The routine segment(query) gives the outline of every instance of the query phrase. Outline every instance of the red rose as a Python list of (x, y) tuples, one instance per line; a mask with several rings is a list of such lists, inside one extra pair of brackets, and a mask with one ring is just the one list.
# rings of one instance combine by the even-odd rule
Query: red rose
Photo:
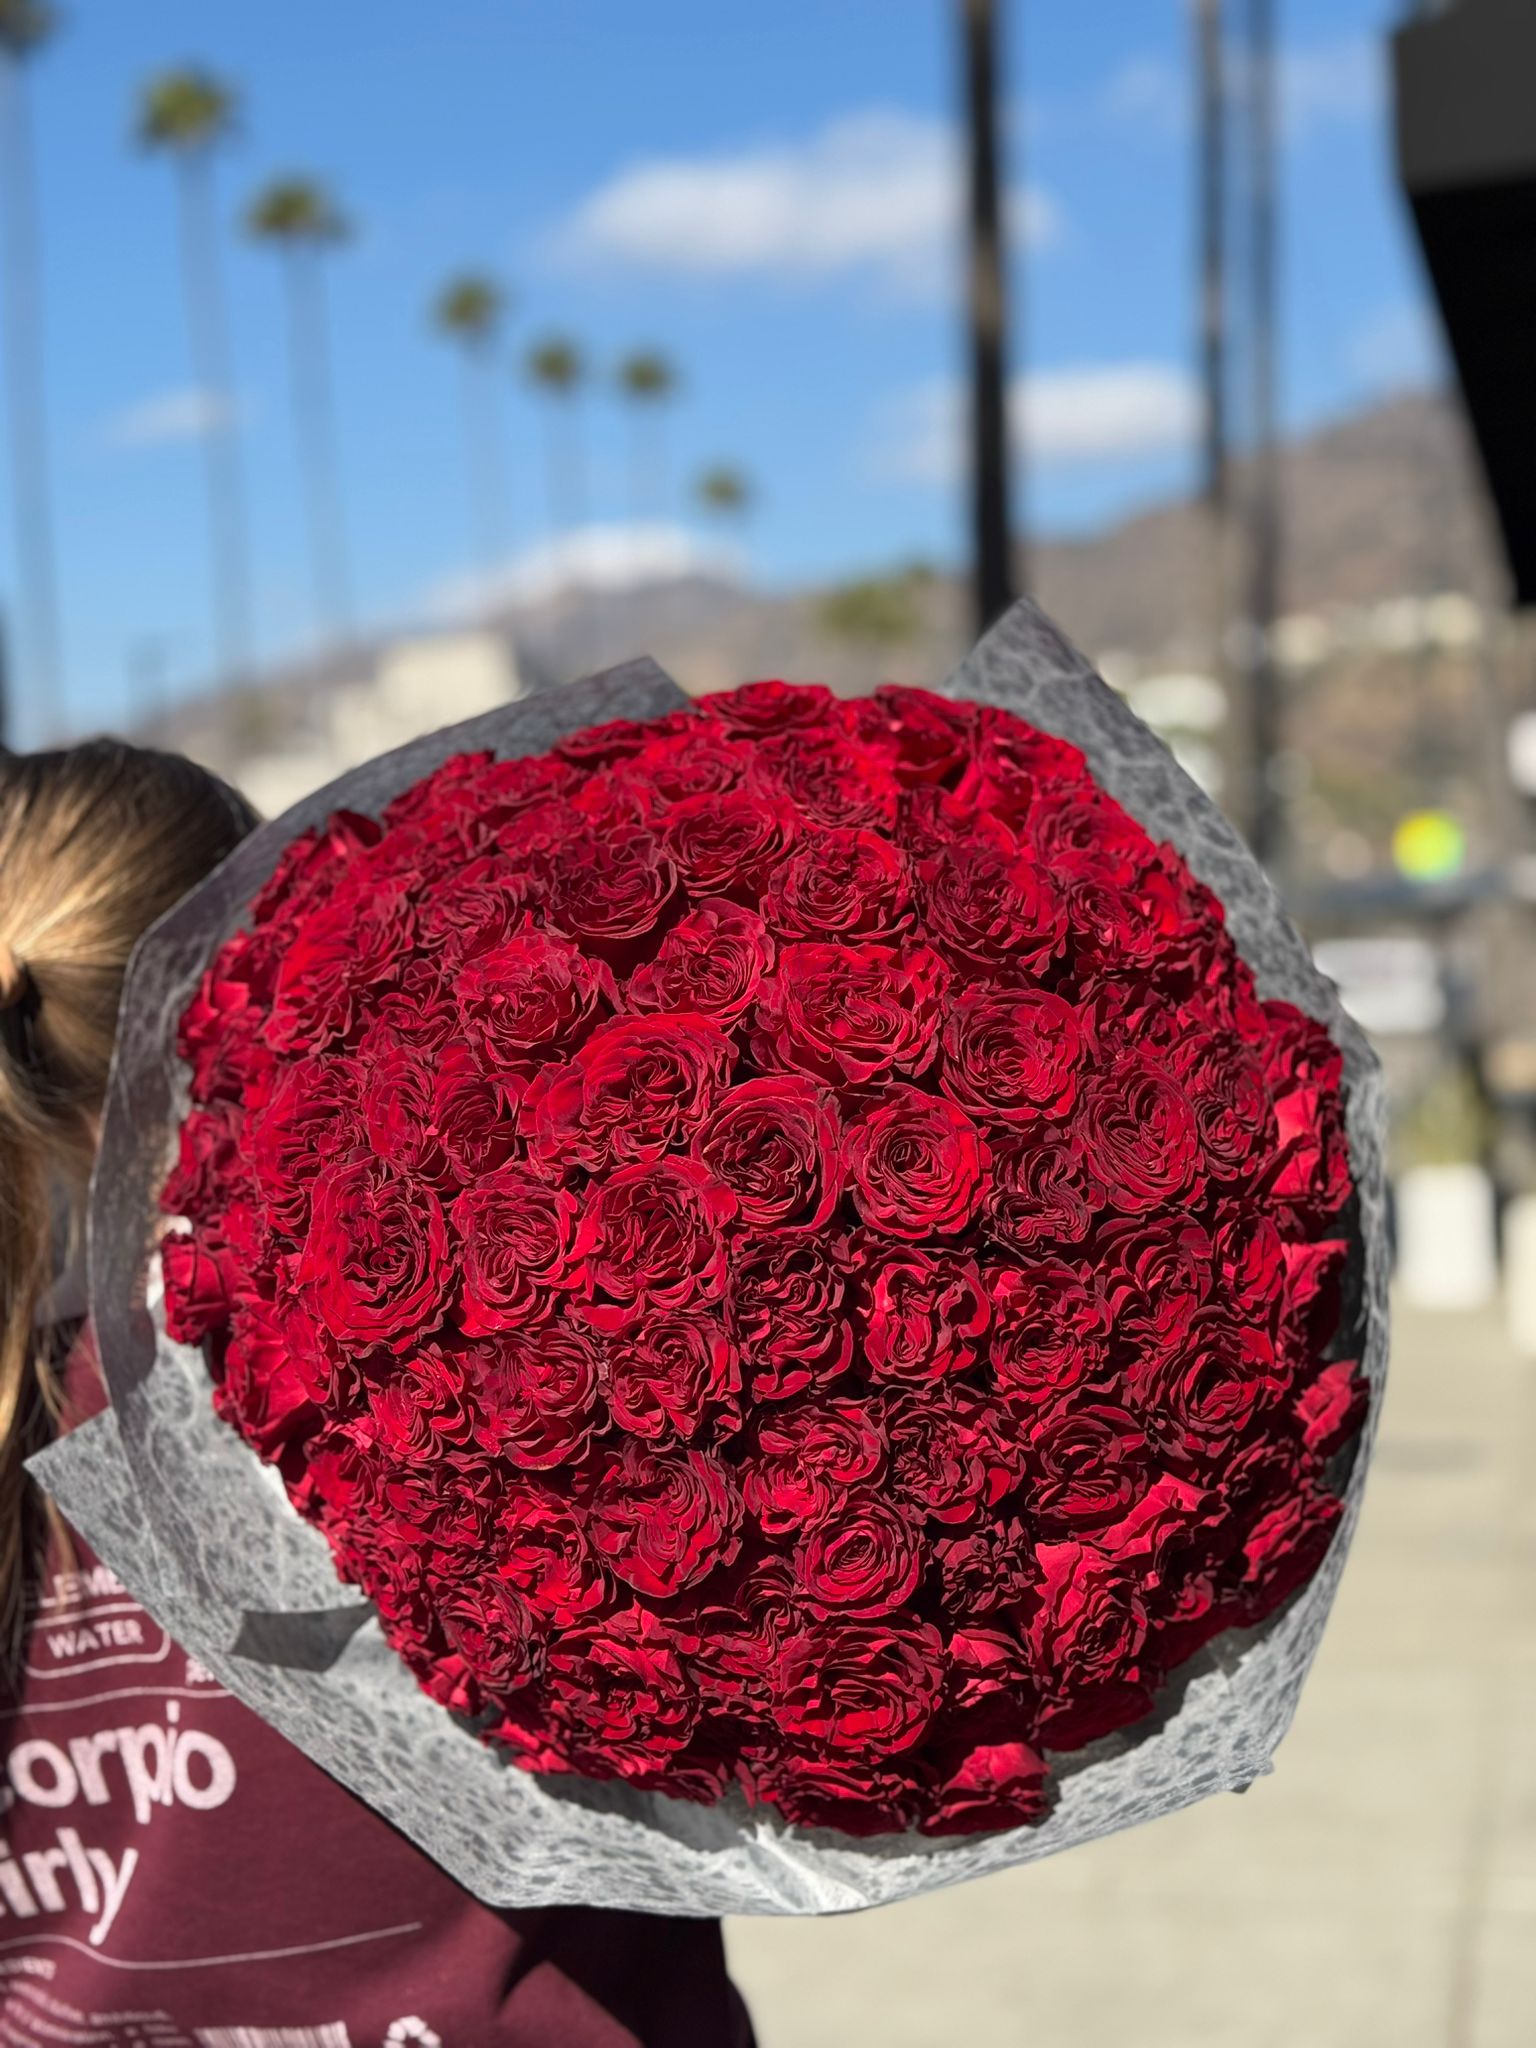
[(849, 1836), (866, 1837), (903, 1831), (910, 1823), (916, 1798), (909, 1780), (898, 1772), (879, 1772), (866, 1762), (851, 1763), (827, 1757), (786, 1754), (756, 1772), (755, 1788), (759, 1796), (772, 1804), (793, 1826), (834, 1829)]
[(562, 1629), (603, 1606), (609, 1595), (603, 1568), (589, 1545), (584, 1525), (565, 1498), (551, 1488), (523, 1479), (499, 1506), (494, 1543), (497, 1570), (507, 1583), (520, 1591), (537, 1614)]
[(308, 917), (291, 937), (283, 953), (265, 1034), (267, 1044), (276, 1052), (323, 1051), (352, 1032), (363, 998), (387, 986), (412, 947), (412, 909), (401, 891), (375, 891), (363, 898), (347, 891)]
[(643, 802), (654, 811), (698, 795), (719, 793), (737, 787), (751, 767), (751, 751), (730, 738), (712, 721), (685, 714), (681, 728), (654, 739), (630, 756), (626, 774)]
[(848, 1398), (806, 1402), (778, 1413), (769, 1411), (757, 1425), (754, 1454), (742, 1468), (741, 1482), (747, 1506), (770, 1537), (789, 1534), (830, 1509), (854, 1485), (878, 1480), (885, 1467), (886, 1443), (874, 1407)]
[(1206, 1032), (1187, 1037), (1174, 1052), (1172, 1067), (1194, 1110), (1206, 1169), (1213, 1179), (1224, 1181), (1247, 1178), (1273, 1154), (1277, 1137), (1276, 1119), (1260, 1064), (1229, 1036)]
[(1340, 1361), (1325, 1367), (1302, 1393), (1296, 1407), (1306, 1445), (1320, 1458), (1330, 1457), (1357, 1433), (1368, 1406), (1368, 1389), (1354, 1361)]
[(472, 1425), (464, 1360), (438, 1345), (428, 1344), (402, 1358), (387, 1378), (369, 1387), (367, 1425), (358, 1424), (359, 1437), (365, 1432), (370, 1445), (390, 1455), (416, 1459), (438, 1452), (449, 1444), (461, 1446), (470, 1440)]
[(1079, 1128), (1089, 1164), (1100, 1183), (1110, 1192), (1113, 1206), (1123, 1213), (1138, 1213), (1191, 1194), (1200, 1172), (1199, 1141), (1193, 1112), (1184, 1091), (1162, 1066), (1133, 1052), (1126, 1055), (1107, 1073), (1093, 1075), (1084, 1090)]
[(760, 915), (723, 899), (709, 898), (677, 922), (664, 937), (654, 960), (635, 971), (625, 988), (627, 1006), (636, 1011), (691, 1011), (705, 1014), (727, 1029), (738, 1023), (754, 1005), (760, 987), (774, 960), (774, 946)]
[(787, 1233), (738, 1239), (731, 1252), (725, 1299), (726, 1319), (743, 1359), (752, 1401), (777, 1401), (829, 1383), (846, 1371), (852, 1359), (853, 1332), (846, 1308), (847, 1280), (826, 1249), (810, 1235)]
[(706, 1117), (729, 1072), (734, 1050), (717, 1025), (699, 1014), (656, 1017), (616, 1017), (598, 1026), (568, 1062), (539, 1071), (522, 1102), (520, 1116), (533, 1159), (556, 1170), (580, 1167), (599, 1174), (611, 1165), (653, 1161), (692, 1133)]
[(525, 1070), (537, 1059), (572, 1044), (597, 1017), (613, 986), (606, 969), (586, 958), (575, 944), (555, 933), (535, 929), (530, 921), (513, 939), (461, 970), (457, 980), (457, 997), (466, 1030), (492, 1071)]
[(790, 939), (894, 937), (910, 924), (913, 913), (910, 864), (905, 854), (882, 835), (866, 830), (844, 829), (825, 832), (801, 842), (766, 882), (765, 899), (775, 931)]
[(620, 1428), (649, 1441), (672, 1434), (687, 1439), (698, 1433), (711, 1412), (721, 1427), (724, 1414), (736, 1415), (741, 1379), (739, 1359), (723, 1326), (715, 1317), (701, 1314), (659, 1314), (643, 1309), (612, 1337), (606, 1349), (603, 1385), (613, 1417)]
[(697, 1719), (698, 1701), (687, 1670), (664, 1623), (643, 1607), (633, 1606), (596, 1626), (565, 1631), (556, 1641), (547, 1660), (550, 1701), (566, 1733), (571, 1755), (601, 1769), (626, 1776), (643, 1774), (666, 1762), (685, 1746)]
[(1091, 1544), (1070, 1541), (1040, 1545), (1037, 1553), (1042, 1574), (1038, 1604), (1025, 1637), (1035, 1669), (1050, 1698), (1064, 1710), (1044, 1717), (1040, 1724), (1047, 1746), (1075, 1747), (1135, 1716), (1145, 1705), (1140, 1658), (1147, 1631), (1147, 1612), (1133, 1575)]
[(163, 1236), (160, 1248), (165, 1290), (167, 1332), (175, 1342), (194, 1345), (227, 1321), (232, 1299), (225, 1270), (207, 1238), (200, 1239), (185, 1231), (172, 1231)]
[(989, 1352), (992, 1373), (1000, 1393), (1028, 1405), (1046, 1406), (1094, 1381), (1105, 1368), (1111, 1323), (1108, 1308), (1091, 1271), (1057, 1260), (1042, 1260), (1027, 1268), (1002, 1268), (990, 1274), (994, 1313)]
[(446, 1226), (440, 1204), (430, 1188), (407, 1180), (373, 1159), (337, 1163), (324, 1169), (315, 1182), (311, 1220), (298, 1265), (299, 1290), (306, 1304), (339, 1341), (404, 1350), (441, 1323), (453, 1281)]
[(1035, 729), (1000, 707), (985, 705), (977, 708), (971, 763), (961, 781), (959, 793), (979, 808), (996, 812), (1012, 823), (1024, 819), (1055, 794), (1085, 789), (1099, 797), (1088, 776), (1085, 759), (1079, 749), (1053, 735)]
[(782, 1074), (743, 1082), (721, 1095), (693, 1142), (694, 1155), (713, 1177), (735, 1194), (739, 1224), (747, 1228), (768, 1229), (794, 1224), (815, 1229), (829, 1218), (842, 1193), (842, 1134), (834, 1096), (824, 1087), (798, 1075)]
[(946, 1525), (968, 1525), (984, 1512), (994, 1509), (1019, 1486), (1025, 1467), (1024, 1449), (1013, 1423), (996, 1406), (962, 1385), (936, 1387), (907, 1397), (890, 1412), (887, 1425), (897, 1491), (925, 1514)]
[(534, 1615), (524, 1600), (508, 1585), (493, 1578), (482, 1578), (454, 1587), (445, 1598), (441, 1612), (443, 1633), (473, 1682), (481, 1699), (516, 1691), (534, 1681), (543, 1667), (542, 1645)]
[(1132, 1404), (1151, 1438), (1177, 1463), (1221, 1459), (1251, 1430), (1261, 1409), (1277, 1401), (1284, 1390), (1284, 1378), (1272, 1338), (1265, 1331), (1216, 1309), (1206, 1309), (1195, 1316), (1173, 1344), (1145, 1350), (1132, 1361), (1126, 1378)]
[(856, 946), (806, 942), (783, 947), (775, 975), (763, 984), (751, 1051), (761, 1067), (804, 1070), (837, 1086), (861, 1086), (892, 1071), (919, 1074), (931, 1062), (948, 974), (936, 955), (924, 946), (898, 950), (871, 944)]
[(1314, 1575), (1326, 1555), (1343, 1512), (1339, 1499), (1316, 1485), (1302, 1485), (1260, 1516), (1246, 1537), (1241, 1558), (1240, 1596), (1245, 1620), (1252, 1622), (1266, 1617), (1283, 1600)]
[(868, 1618), (889, 1613), (910, 1600), (924, 1567), (919, 1525), (877, 1492), (856, 1490), (844, 1495), (808, 1526), (795, 1550), (796, 1589), (811, 1612), (821, 1616), (840, 1614)]
[(589, 1531), (594, 1550), (614, 1574), (642, 1596), (666, 1599), (734, 1560), (740, 1545), (741, 1498), (726, 1468), (713, 1457), (691, 1448), (659, 1453), (632, 1441), (605, 1462), (591, 1505)]
[(853, 1199), (866, 1225), (885, 1234), (913, 1240), (962, 1231), (972, 1222), (989, 1186), (990, 1153), (972, 1121), (954, 1104), (910, 1087), (887, 1087), (848, 1135), (849, 1179)]
[(1038, 974), (1061, 952), (1065, 933), (1064, 910), (1046, 873), (1021, 851), (974, 838), (953, 841), (919, 865), (921, 912), (931, 938), (939, 950), (962, 961)]
[(939, 1785), (930, 1814), (920, 1825), (923, 1832), (934, 1835), (971, 1834), (1033, 1824), (1043, 1818), (1048, 1808), (1046, 1765), (1038, 1753), (1025, 1742), (1009, 1742), (979, 1746), (969, 1751)]
[(1084, 1046), (1076, 1011), (1060, 997), (1042, 989), (996, 989), (983, 986), (965, 991), (953, 1005), (943, 1033), (944, 1063), (941, 1084), (947, 1094), (978, 1119), (1019, 1126), (1067, 1115), (1075, 1101)]
[(1038, 1417), (1028, 1429), (1032, 1511), (1043, 1529), (1075, 1535), (1115, 1522), (1131, 1506), (1146, 1475), (1147, 1445), (1141, 1430), (1127, 1411), (1107, 1403), (1062, 1405)]
[(593, 1342), (574, 1328), (562, 1326), (526, 1332), (510, 1332), (468, 1347), (464, 1361), (477, 1441), (524, 1470), (544, 1470), (580, 1460), (602, 1420), (598, 1412), (598, 1357)]
[(880, 1761), (919, 1743), (938, 1705), (944, 1648), (938, 1632), (925, 1622), (852, 1620), (803, 1632), (785, 1643), (775, 1677), (774, 1718), (783, 1732), (831, 1756)]
[(433, 952), (440, 950), (455, 964), (472, 960), (509, 942), (516, 935), (533, 892), (530, 872), (499, 854), (489, 854), (470, 862), (449, 880), (436, 886), (419, 905), (418, 924), (423, 948)]
[(643, 1300), (658, 1308), (673, 1309), (720, 1294), (726, 1271), (724, 1231), (735, 1212), (735, 1197), (694, 1161), (667, 1157), (652, 1164), (620, 1168), (595, 1187), (579, 1225), (574, 1254), (595, 1289), (623, 1305)]
[(254, 1180), (273, 1224), (292, 1237), (300, 1236), (309, 1214), (313, 1170), (362, 1144), (362, 1076), (349, 1059), (304, 1059), (276, 1074), (269, 1097), (246, 1121), (246, 1150)]
[(976, 716), (972, 706), (919, 689), (885, 687), (877, 689), (871, 698), (853, 701), (850, 707), (859, 736), (884, 751), (898, 780), (906, 787), (940, 784), (964, 767), (975, 732)]
[(778, 782), (804, 817), (815, 825), (832, 829), (864, 827), (888, 831), (895, 821), (900, 787), (886, 762), (835, 731), (796, 729), (765, 739), (757, 748), (758, 771)]
[(1263, 1006), (1270, 1034), (1260, 1050), (1278, 1124), (1279, 1168), (1274, 1184), (1276, 1194), (1310, 1216), (1325, 1220), (1338, 1214), (1350, 1196), (1350, 1175), (1342, 1096), (1342, 1056), (1322, 1027), (1285, 1003), (1269, 1002)]
[(450, 1211), (464, 1275), (460, 1311), (464, 1331), (471, 1336), (488, 1335), (542, 1319), (554, 1310), (550, 1290), (568, 1289), (577, 1282), (572, 1265), (574, 1234), (581, 1204), (570, 1191), (554, 1187), (525, 1167), (513, 1163), (485, 1176), (455, 1200)]
[(488, 1077), (465, 1043), (446, 1044), (438, 1057), (434, 1081), (432, 1113), (437, 1138), (451, 1171), (461, 1183), (472, 1184), (478, 1177), (494, 1173), (512, 1158), (518, 1141), (504, 1085)]
[(839, 706), (829, 690), (818, 684), (791, 684), (777, 679), (752, 682), (736, 689), (704, 697), (699, 708), (734, 736), (751, 739), (775, 732), (829, 723), (838, 716)]
[(228, 1201), (238, 1192), (243, 1175), (243, 1133), (238, 1111), (225, 1104), (189, 1114), (180, 1131), (178, 1161), (163, 1189), (160, 1207), (166, 1213), (201, 1221), (216, 1218)]
[(550, 909), (557, 923), (576, 938), (601, 948), (622, 949), (655, 931), (678, 886), (675, 869), (652, 834), (638, 826), (585, 835), (561, 849), (555, 870)]
[(1005, 1134), (992, 1143), (993, 1180), (986, 1204), (987, 1221), (997, 1237), (1016, 1252), (1026, 1253), (1078, 1247), (1085, 1242), (1104, 1195), (1085, 1159), (1080, 1133), (1035, 1125), (1025, 1134)]
[(762, 880), (793, 842), (797, 830), (794, 807), (752, 788), (738, 788), (726, 792), (693, 797), (672, 806), (665, 827), (666, 847), (689, 893), (698, 898), (729, 896), (738, 891), (756, 892)]
[(672, 1609), (678, 1631), (686, 1636), (695, 1674), (705, 1695), (731, 1713), (756, 1720), (766, 1711), (769, 1681), (782, 1642), (802, 1625), (789, 1559), (772, 1552), (747, 1569), (740, 1562), (715, 1574), (690, 1607), (681, 1602)]
[(865, 1357), (871, 1374), (879, 1379), (918, 1384), (968, 1370), (977, 1357), (978, 1343), (990, 1320), (990, 1302), (978, 1269), (969, 1259), (914, 1251), (874, 1263), (879, 1251), (872, 1243), (865, 1253), (872, 1264), (860, 1288), (865, 1335)]

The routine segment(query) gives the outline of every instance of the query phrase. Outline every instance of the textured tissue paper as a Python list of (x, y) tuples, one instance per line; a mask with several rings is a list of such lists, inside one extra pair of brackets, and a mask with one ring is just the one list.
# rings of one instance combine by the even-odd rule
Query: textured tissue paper
[(1014, 607), (942, 689), (953, 698), (1000, 705), (1083, 749), (1098, 782), (1216, 893), (1264, 997), (1284, 998), (1323, 1023), (1342, 1051), (1359, 1232), (1346, 1285), (1346, 1332), (1371, 1386), (1371, 1410), (1345, 1483), (1346, 1516), (1319, 1573), (1263, 1627), (1219, 1637), (1176, 1675), (1149, 1721), (1056, 1762), (1061, 1796), (1044, 1824), (960, 1840), (897, 1835), (862, 1842), (830, 1831), (798, 1829), (732, 1794), (710, 1809), (612, 1783), (539, 1778), (500, 1760), (423, 1691), (384, 1643), (369, 1607), (336, 1577), (325, 1538), (295, 1513), (276, 1478), (214, 1414), (203, 1355), (166, 1337), (154, 1245), (155, 1205), (185, 1103), (185, 1078), (175, 1051), (177, 1021), (210, 958), (241, 921), (290, 840), (340, 807), (371, 814), (455, 753), (487, 749), (504, 758), (543, 753), (568, 734), (616, 717), (654, 719), (689, 702), (653, 662), (639, 660), (427, 737), (356, 770), (259, 831), (144, 938), (130, 969), (90, 1214), (91, 1302), (112, 1408), (33, 1460), (33, 1470), (121, 1580), (228, 1688), (489, 1904), (510, 1908), (572, 1903), (682, 1915), (821, 1913), (878, 1905), (1036, 1859), (1248, 1783), (1269, 1769), (1319, 1644), (1356, 1520), (1386, 1368), (1388, 1266), (1382, 1169), (1382, 1090), (1376, 1062), (1231, 826), (1044, 616), (1027, 602)]

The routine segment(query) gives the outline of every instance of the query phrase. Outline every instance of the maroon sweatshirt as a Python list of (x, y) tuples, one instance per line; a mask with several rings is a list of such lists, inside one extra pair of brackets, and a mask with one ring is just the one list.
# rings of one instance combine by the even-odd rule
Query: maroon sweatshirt
[(232, 1696), (176, 1644), (79, 1540), (72, 1570), (50, 1562), (38, 1591), (20, 1702), (4, 1713), (5, 1766), (0, 1798), (0, 2045), (10, 2048), (476, 2048), (751, 2048), (746, 2014), (726, 1976), (718, 1923), (569, 1908), (493, 1913)]

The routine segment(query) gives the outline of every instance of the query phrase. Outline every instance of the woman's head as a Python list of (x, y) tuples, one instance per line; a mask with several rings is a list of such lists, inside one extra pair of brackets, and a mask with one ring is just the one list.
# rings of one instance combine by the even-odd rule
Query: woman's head
[(29, 755), (0, 754), (0, 1656), (19, 1634), (25, 1554), (23, 1457), (29, 1452), (48, 1389), (39, 1369), (34, 1327), (38, 1305), (51, 1281), (57, 1252), (51, 1218), (78, 1198), (87, 1179), (106, 1086), (125, 969), (140, 935), (230, 852), (255, 821), (241, 799), (220, 781), (180, 757), (100, 739), (65, 750)]

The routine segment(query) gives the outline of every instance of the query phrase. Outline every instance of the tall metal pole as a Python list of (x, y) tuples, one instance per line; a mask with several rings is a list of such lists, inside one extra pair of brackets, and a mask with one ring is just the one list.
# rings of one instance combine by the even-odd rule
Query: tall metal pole
[(985, 630), (1012, 601), (1015, 590), (1015, 565), (1010, 510), (1010, 445), (1007, 400), (1007, 293), (997, 115), (999, 80), (997, 8), (992, 0), (961, 0), (969, 164), (969, 302), (971, 393), (970, 441), (975, 615), (978, 632)]
[(1201, 493), (1214, 522), (1224, 517), (1228, 500), (1227, 312), (1226, 293), (1226, 96), (1223, 0), (1194, 0), (1199, 116), (1196, 163), (1199, 216), (1199, 339), (1203, 396)]
[(1274, 629), (1279, 614), (1283, 540), (1279, 438), (1279, 272), (1278, 120), (1275, 51), (1276, 0), (1248, 0), (1249, 66), (1250, 289), (1253, 452), (1250, 477), (1247, 648), (1252, 779), (1250, 829), (1253, 850), (1261, 862), (1273, 868), (1280, 856), (1284, 817), (1272, 770), (1281, 738), (1280, 680), (1274, 649)]

